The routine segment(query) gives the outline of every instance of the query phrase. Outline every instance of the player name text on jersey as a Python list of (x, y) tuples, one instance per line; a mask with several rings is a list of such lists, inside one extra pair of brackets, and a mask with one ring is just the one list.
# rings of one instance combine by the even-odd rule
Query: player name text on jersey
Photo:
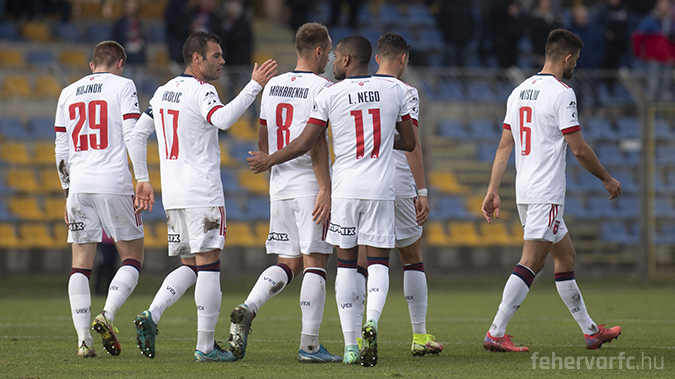
[[(358, 92), (356, 95), (356, 103), (375, 102), (379, 102), (380, 100), (380, 96), (379, 91), (364, 91), (362, 92)], [(351, 94), (348, 94), (350, 104), (354, 104), (355, 103), (352, 98)]]

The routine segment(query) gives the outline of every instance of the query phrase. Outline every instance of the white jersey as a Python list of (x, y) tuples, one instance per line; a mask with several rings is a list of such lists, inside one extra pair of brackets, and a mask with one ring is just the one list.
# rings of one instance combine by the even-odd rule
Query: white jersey
[(366, 76), (348, 78), (323, 90), (317, 97), (308, 122), (325, 126), (330, 119), (333, 138), (333, 150), (336, 157), (333, 165), (332, 198), (379, 200), (394, 200), (394, 176), (393, 147), (396, 122), (410, 119), (405, 93), (395, 79)]
[[(69, 188), (70, 193), (88, 193), (130, 195), (134, 194), (131, 176), (128, 166), (127, 153), (124, 137), (132, 132), (134, 121), (140, 117), (136, 88), (132, 80), (109, 73), (94, 73), (79, 80), (63, 89), (59, 98), (55, 120), (57, 164), (63, 188)], [(124, 120), (132, 121), (125, 124)]]
[(580, 130), (578, 119), (576, 96), (573, 90), (553, 75), (545, 74), (538, 74), (529, 78), (515, 88), (508, 99), (504, 128), (511, 130), (515, 142), (516, 182), (516, 203), (521, 204), (541, 203), (564, 204), (566, 182), (565, 173), (567, 144), (563, 135)]
[[(318, 93), (333, 82), (310, 72), (301, 71), (292, 71), (275, 77), (270, 80), (263, 92), (261, 104), (260, 123), (267, 126), (268, 144), (268, 155), (281, 149), (302, 133), (309, 119), (309, 115)], [(309, 152), (301, 156), (287, 162), (272, 167), (270, 179), (270, 200), (282, 200), (305, 196), (315, 196), (320, 191), (313, 168)]]
[(152, 110), (159, 149), (163, 205), (165, 209), (175, 209), (224, 206), (224, 196), (220, 173), (220, 147), (218, 141), (218, 129), (209, 122), (214, 111), (224, 106), (218, 97), (215, 87), (192, 76), (181, 74), (158, 88), (150, 102)]

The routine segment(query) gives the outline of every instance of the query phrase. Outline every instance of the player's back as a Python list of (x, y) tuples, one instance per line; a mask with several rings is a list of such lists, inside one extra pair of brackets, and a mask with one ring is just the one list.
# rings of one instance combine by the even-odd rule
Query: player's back
[(395, 127), (405, 109), (405, 94), (399, 85), (392, 79), (364, 76), (348, 78), (324, 90), (319, 98), (326, 94), (328, 113), (332, 131), (334, 151), (336, 158), (333, 168), (333, 197), (380, 200), (394, 200), (394, 177), (393, 148)]
[[(312, 107), (317, 94), (326, 87), (332, 85), (330, 81), (313, 73), (304, 71), (292, 71), (277, 76), (271, 79), (265, 88), (262, 96), (260, 122), (266, 125), (268, 138), (268, 153), (271, 154), (281, 149), (301, 134), (307, 124)], [(288, 199), (303, 196), (316, 195), (319, 189), (312, 165), (310, 154), (307, 153), (290, 161), (272, 167), (270, 179), (270, 196), (272, 200)]]
[(579, 130), (576, 100), (573, 90), (554, 76), (546, 74), (538, 74), (529, 78), (514, 89), (507, 102), (507, 113), (504, 123), (509, 126), (513, 134), (517, 173), (516, 188), (518, 203), (552, 203), (563, 204), (565, 191), (565, 160), (567, 144), (563, 134)]
[(218, 142), (218, 129), (207, 121), (221, 103), (213, 86), (188, 75), (180, 75), (158, 88), (150, 102), (152, 109), (159, 149), (160, 165), (164, 208), (169, 209), (220, 206), (224, 205), (224, 198), (220, 173), (220, 148)]
[(135, 86), (131, 80), (111, 73), (95, 73), (85, 77), (66, 87), (60, 95), (55, 124), (57, 131), (66, 132), (68, 137), (70, 174), (70, 193), (99, 193), (133, 195), (131, 175), (128, 167), (127, 152), (123, 135), (123, 120), (130, 118), (138, 118), (140, 114)]

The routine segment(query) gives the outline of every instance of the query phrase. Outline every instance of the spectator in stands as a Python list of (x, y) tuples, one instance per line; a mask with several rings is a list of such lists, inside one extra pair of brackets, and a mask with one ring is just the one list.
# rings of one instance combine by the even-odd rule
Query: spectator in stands
[(560, 16), (553, 11), (551, 0), (537, 0), (529, 15), (529, 30), (530, 38), (534, 55), (534, 66), (539, 67), (543, 66), (545, 53), (545, 46), (548, 35), (553, 30), (562, 27), (562, 21)]
[(142, 64), (146, 62), (145, 54), (146, 38), (145, 30), (139, 18), (139, 5), (138, 0), (125, 0), (123, 10), (124, 14), (120, 19), (115, 22), (113, 29), (113, 39), (124, 47), (127, 53), (127, 64), (137, 63)]
[[(629, 13), (621, 0), (605, 0), (598, 8), (593, 24), (597, 26), (604, 34), (604, 50), (602, 58), (600, 62), (600, 68), (605, 69), (616, 69), (625, 63), (624, 59), (628, 51), (629, 43)], [(582, 40), (586, 41), (586, 39), (582, 37)]]
[(221, 19), (225, 18), (218, 9), (218, 5), (217, 0), (197, 0), (197, 5), (193, 8), (188, 16), (190, 20), (190, 32), (192, 33), (200, 31), (210, 33), (217, 35), (221, 38), (221, 41), (224, 40), (225, 34)]
[(359, 7), (367, 2), (367, 0), (331, 0), (331, 7), (330, 26), (340, 26), (340, 17), (342, 13), (342, 8), (344, 3), (347, 3), (349, 7), (349, 19), (348, 24), (351, 29), (356, 29), (357, 25), (357, 20), (359, 9)]
[(297, 30), (304, 24), (308, 21), (309, 17), (309, 12), (311, 8), (315, 3), (313, 0), (285, 0), (289, 10), (290, 15), (289, 20), (289, 25), (292, 30)]
[(247, 10), (243, 1), (239, 0), (232, 0), (225, 3), (225, 19), (224, 28), (225, 38), (223, 41), (224, 57), (228, 65), (241, 65), (250, 66), (252, 61), (253, 47), (254, 41), (250, 14)]
[(573, 8), (572, 13), (572, 23), (569, 29), (572, 32), (584, 42), (585, 49), (577, 61), (577, 68), (584, 69), (596, 69), (600, 67), (600, 62), (603, 55), (603, 39), (601, 31), (593, 24), (589, 22), (589, 13), (587, 8), (581, 4)]
[(492, 49), (500, 68), (508, 68), (516, 65), (518, 60), (518, 43), (524, 34), (524, 26), (522, 20), (520, 7), (517, 0), (494, 0), (491, 6), (488, 21), (491, 25)]
[(675, 46), (672, 41), (675, 36), (675, 24), (669, 0), (658, 0), (653, 11), (640, 22), (633, 35), (633, 45), (636, 56), (648, 64), (647, 91), (648, 100), (652, 102), (670, 100), (669, 88), (675, 64)]
[(194, 6), (197, 0), (169, 0), (165, 10), (165, 19), (167, 31), (167, 41), (169, 53), (169, 57), (171, 61), (182, 64), (184, 63), (182, 52), (183, 45), (190, 33), (190, 20), (187, 16), (190, 11)]
[(466, 60), (466, 48), (469, 42), (474, 38), (476, 23), (473, 11), (472, 0), (447, 0), (440, 2), (440, 6), (437, 15), (437, 25), (443, 35), (446, 47), (444, 61), (444, 65), (454, 67), (464, 67)]

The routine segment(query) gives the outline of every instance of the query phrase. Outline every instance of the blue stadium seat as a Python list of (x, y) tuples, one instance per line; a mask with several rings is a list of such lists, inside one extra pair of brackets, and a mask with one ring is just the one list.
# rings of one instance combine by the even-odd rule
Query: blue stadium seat
[(430, 220), (472, 220), (476, 218), (475, 216), (467, 212), (464, 198), (455, 196), (443, 196), (436, 198), (436, 201), (431, 204)]
[(661, 146), (656, 148), (656, 157), (655, 162), (657, 166), (670, 166), (675, 164), (675, 148), (668, 146)]
[[(380, 6), (379, 12), (379, 21), (384, 25), (392, 26), (395, 25), (399, 26), (404, 24), (404, 19), (399, 10), (398, 6), (394, 4), (389, 3), (385, 3)], [(406, 38), (407, 42), (411, 39)]]
[(462, 85), (459, 81), (447, 80), (442, 80), (438, 85), (438, 93), (441, 100), (447, 100), (461, 102), (467, 102), (468, 100), (464, 94), (464, 91)]
[(673, 203), (669, 196), (656, 196), (654, 200), (654, 214), (656, 217), (671, 218), (675, 218), (675, 208), (673, 208)]
[(44, 66), (49, 65), (56, 62), (56, 58), (53, 52), (46, 50), (36, 50), (30, 51), (26, 54), (26, 60), (28, 64), (39, 66)]
[[(477, 159), (481, 161), (488, 162), (493, 162), (495, 157), (496, 149), (497, 151), (498, 144), (494, 143), (482, 143), (477, 146)], [(509, 166), (515, 165), (515, 152), (512, 150), (508, 163)]]
[(244, 190), (239, 186), (237, 180), (237, 176), (232, 170), (228, 169), (221, 169), (221, 180), (223, 184), (223, 188), (226, 193), (239, 193)]
[(514, 89), (511, 83), (499, 81), (495, 87), (495, 93), (494, 97), (496, 102), (505, 104), (509, 96)]
[(583, 135), (586, 139), (590, 140), (594, 140), (598, 139), (603, 140), (613, 140), (617, 139), (617, 133), (612, 129), (611, 125), (610, 120), (603, 118), (588, 118), (581, 126)]
[(480, 80), (476, 80), (468, 83), (467, 86), (467, 95), (470, 101), (475, 102), (482, 102), (491, 103), (496, 102), (491, 86), (488, 82)]
[(149, 77), (140, 81), (138, 89), (139, 93), (147, 95), (151, 97), (152, 97), (157, 89), (158, 89), (159, 85), (155, 78)]
[(465, 139), (469, 138), (469, 134), (466, 130), (462, 121), (458, 119), (443, 119), (439, 121), (438, 128), (438, 135), (444, 137), (456, 139)]
[(428, 7), (423, 4), (409, 4), (408, 9), (406, 21), (407, 24), (414, 27), (417, 26), (429, 26), (437, 24), (435, 20), (431, 14)]
[(621, 218), (638, 218), (641, 212), (640, 201), (637, 196), (623, 195), (616, 198), (617, 204), (617, 216)]
[(634, 222), (630, 223), (630, 227), (627, 227), (626, 223), (620, 222), (604, 222), (601, 227), (601, 237), (603, 241), (631, 245), (635, 245), (640, 242), (639, 225)]
[[(331, 7), (329, 2), (319, 2), (313, 6), (310, 11), (308, 19), (314, 21), (327, 25), (329, 23), (331, 15)], [(359, 21), (364, 12), (364, 8), (366, 9), (369, 7), (363, 7), (359, 13)]]
[(619, 83), (615, 83), (613, 87), (613, 91), (610, 91), (607, 86), (604, 82), (598, 82), (597, 85), (597, 93), (599, 101), (603, 105), (633, 105), (634, 103), (633, 99), (628, 91), (624, 86)]
[(89, 42), (97, 43), (101, 41), (112, 40), (112, 25), (108, 23), (103, 23), (99, 22), (99, 23), (89, 25), (87, 28), (87, 37)]
[(32, 118), (28, 121), (28, 128), (32, 136), (38, 139), (45, 139), (54, 140), (54, 117), (36, 117)]
[(19, 36), (16, 28), (12, 22), (6, 21), (8, 22), (2, 21), (4, 22), (0, 22), (0, 40), (4, 40), (15, 41), (19, 39)]
[(381, 34), (379, 30), (372, 28), (363, 28), (360, 30), (360, 34), (364, 37), (369, 40), (369, 41), (373, 47), (373, 49), (376, 49), (378, 39), (380, 38)]
[(608, 196), (601, 195), (599, 196), (589, 196), (587, 199), (587, 206), (588, 212), (587, 216), (590, 218), (604, 218), (604, 219), (617, 217), (617, 210), (614, 206), (615, 203), (609, 200), (608, 201)]
[(258, 151), (257, 146), (252, 143), (238, 142), (239, 143), (234, 143), (230, 145), (230, 152), (232, 157), (238, 160), (247, 165), (246, 160), (250, 155), (247, 153), (250, 151)]
[(142, 211), (141, 215), (144, 222), (166, 222), (166, 215), (165, 210), (163, 205), (162, 196), (155, 194), (155, 202), (153, 205), (153, 209), (151, 213), (146, 210)]
[(60, 23), (55, 27), (54, 32), (55, 36), (60, 39), (67, 42), (82, 42), (83, 39), (81, 34), (82, 34), (78, 25), (71, 23)]
[(18, 118), (12, 117), (7, 117), (3, 118), (0, 118), (0, 135), (6, 136), (10, 139), (29, 139), (30, 135), (29, 131)]
[(654, 126), (654, 135), (657, 140), (665, 140), (670, 141), (675, 140), (675, 134), (672, 129), (670, 125), (667, 120), (661, 119), (656, 119)]
[(15, 221), (19, 219), (14, 215), (14, 214), (10, 212), (7, 206), (6, 201), (2, 198), (0, 198), (0, 221), (6, 222), (9, 221)]
[(656, 244), (663, 245), (675, 245), (675, 224), (671, 223), (664, 223), (661, 227), (657, 229), (657, 233), (654, 241)]
[(333, 45), (336, 46), (339, 41), (344, 38), (348, 36), (354, 35), (355, 33), (353, 29), (348, 27), (333, 27), (329, 30)]
[(528, 36), (524, 36), (518, 41), (518, 45), (517, 48), (519, 52), (526, 53), (531, 53), (533, 52), (533, 48), (530, 37)]
[(570, 215), (576, 217), (585, 218), (588, 213), (587, 209), (584, 207), (580, 198), (576, 196), (568, 196), (565, 200), (565, 206), (564, 211), (565, 215)]
[(439, 30), (430, 26), (426, 27), (418, 31), (418, 38), (411, 41), (406, 38), (406, 42), (407, 41), (412, 44), (411, 47), (412, 50), (431, 51), (443, 51), (445, 47), (443, 36)]
[(270, 216), (270, 201), (269, 197), (256, 196), (254, 197), (250, 197), (247, 202), (247, 211), (248, 219), (253, 220), (269, 220)]
[(620, 166), (624, 164), (625, 162), (623, 158), (623, 155), (619, 149), (618, 145), (614, 144), (601, 144), (596, 146), (594, 150), (597, 156), (601, 163), (605, 165), (615, 165)]
[(497, 126), (497, 123), (492, 120), (488, 119), (472, 119), (469, 123), (469, 128), (471, 137), (478, 139), (484, 139), (497, 140), (501, 137), (501, 133), (502, 125)]
[(617, 120), (618, 135), (622, 138), (640, 138), (640, 123), (636, 117), (622, 117)]
[(633, 173), (626, 171), (617, 171), (613, 173), (614, 178), (618, 180), (621, 184), (622, 193), (635, 193), (639, 190), (639, 186), (638, 182), (634, 178)]
[(600, 180), (586, 170), (582, 170), (578, 172), (578, 184), (580, 188), (584, 191), (589, 192), (605, 193), (606, 189)]
[(226, 220), (240, 221), (248, 219), (246, 212), (241, 208), (239, 200), (235, 197), (225, 196)]
[(164, 43), (166, 40), (167, 31), (166, 30), (166, 26), (162, 23), (157, 23), (150, 26), (148, 33), (148, 38), (150, 43)]

